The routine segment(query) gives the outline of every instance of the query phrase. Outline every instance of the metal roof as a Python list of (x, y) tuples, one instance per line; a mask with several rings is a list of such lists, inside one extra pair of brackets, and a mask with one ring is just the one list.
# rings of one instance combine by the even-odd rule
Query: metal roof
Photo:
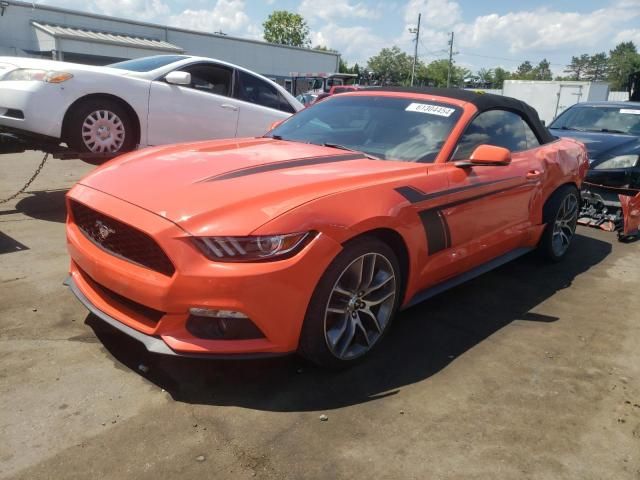
[(141, 48), (181, 53), (185, 50), (171, 43), (162, 40), (122, 34), (121, 33), (105, 32), (74, 27), (41, 23), (31, 20), (31, 24), (36, 28), (56, 38), (95, 42), (137, 48)]

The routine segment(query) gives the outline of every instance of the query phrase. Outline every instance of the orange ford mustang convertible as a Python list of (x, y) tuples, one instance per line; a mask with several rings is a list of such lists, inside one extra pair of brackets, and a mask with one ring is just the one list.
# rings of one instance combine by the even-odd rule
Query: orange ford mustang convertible
[(126, 154), (100, 167), (77, 184), (68, 194), (67, 238), (71, 261), (68, 285), (81, 302), (99, 318), (144, 344), (149, 351), (167, 355), (235, 357), (282, 354), (297, 351), (320, 366), (341, 367), (359, 360), (380, 343), (396, 312), (536, 248), (556, 262), (565, 256), (573, 238), (580, 203), (579, 190), (588, 166), (585, 146), (573, 140), (552, 137), (529, 106), (509, 98), (456, 90), (425, 89), (421, 90), (373, 89), (338, 95), (294, 115), (261, 138), (233, 139), (152, 148)]

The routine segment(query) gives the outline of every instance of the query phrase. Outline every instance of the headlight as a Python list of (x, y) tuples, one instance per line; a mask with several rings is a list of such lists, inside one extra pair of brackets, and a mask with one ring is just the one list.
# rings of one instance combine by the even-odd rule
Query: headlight
[(225, 262), (250, 262), (282, 259), (293, 255), (302, 249), (314, 236), (314, 232), (304, 232), (299, 233), (265, 236), (225, 237), (196, 237), (196, 243), (206, 256), (213, 260)]
[(49, 83), (61, 83), (70, 79), (74, 76), (71, 73), (58, 71), (49, 71), (37, 69), (16, 69), (7, 73), (2, 79), (4, 81), (41, 81)]
[(637, 155), (620, 155), (607, 160), (592, 168), (595, 169), (609, 169), (630, 168), (635, 166), (638, 162), (639, 156)]

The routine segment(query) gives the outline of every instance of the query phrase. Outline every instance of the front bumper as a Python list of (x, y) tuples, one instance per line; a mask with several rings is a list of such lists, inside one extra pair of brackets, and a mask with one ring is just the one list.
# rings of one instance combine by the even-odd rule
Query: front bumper
[(44, 82), (30, 81), (0, 81), (0, 127), (6, 127), (48, 137), (59, 139), (61, 136), (63, 117), (70, 103), (67, 92), (61, 84), (49, 84)]
[[(69, 217), (67, 224), (67, 242), (71, 259), (69, 284), (81, 302), (100, 318), (143, 343), (151, 351), (190, 356), (212, 355), (223, 356), (288, 353), (296, 350), (303, 321), (310, 298), (320, 278), (330, 262), (342, 247), (326, 235), (319, 234), (296, 256), (281, 261), (260, 263), (219, 263), (206, 259), (191, 240), (190, 235), (167, 219), (85, 186), (78, 185), (69, 192), (69, 197), (106, 215), (133, 225), (153, 238), (176, 266), (173, 275), (167, 276), (108, 253), (86, 237)], [(265, 336), (261, 338), (235, 340), (206, 339), (195, 337), (186, 328), (190, 307), (240, 311), (246, 314)], [(155, 315), (146, 315), (149, 310)]]
[(214, 357), (218, 359), (248, 359), (274, 357), (285, 355), (287, 353), (268, 353), (246, 354), (224, 355), (185, 353), (180, 353), (173, 350), (160, 338), (155, 336), (145, 334), (126, 325), (98, 309), (83, 293), (70, 275), (64, 282), (64, 283), (84, 306), (95, 316), (112, 327), (131, 338), (143, 344), (147, 351), (151, 353), (172, 356), (194, 358), (210, 358)]

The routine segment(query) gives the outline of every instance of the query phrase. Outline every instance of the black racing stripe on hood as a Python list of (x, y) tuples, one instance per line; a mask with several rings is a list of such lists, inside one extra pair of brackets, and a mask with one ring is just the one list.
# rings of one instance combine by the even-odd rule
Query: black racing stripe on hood
[(360, 153), (353, 153), (349, 154), (320, 156), (300, 158), (260, 165), (236, 170), (208, 178), (202, 181), (220, 181), (273, 171), (284, 169), (321, 164), (360, 159), (366, 158)]

